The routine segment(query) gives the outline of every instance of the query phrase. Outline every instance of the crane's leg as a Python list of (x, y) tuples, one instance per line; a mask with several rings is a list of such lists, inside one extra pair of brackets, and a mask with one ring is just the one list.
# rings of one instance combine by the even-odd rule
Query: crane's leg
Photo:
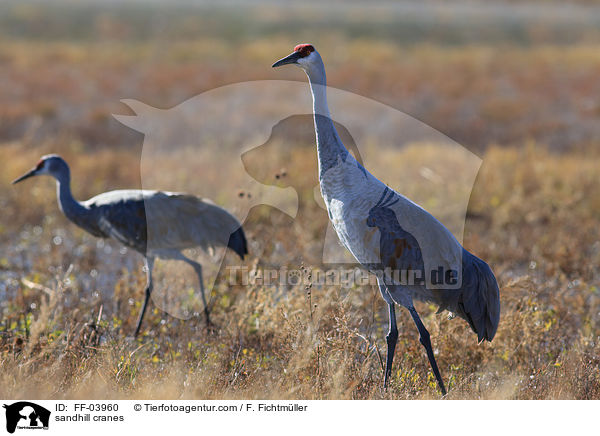
[(429, 361), (440, 388), (443, 395), (446, 395), (447, 391), (446, 390), (435, 359), (432, 347), (430, 340), (430, 335), (429, 333), (423, 324), (418, 314), (413, 306), (409, 306), (408, 309), (418, 329), (420, 336), (419, 340), (426, 350)]
[(149, 301), (153, 286), (152, 276), (152, 272), (154, 264), (154, 257), (145, 257), (145, 264), (147, 271), (147, 285), (145, 291), (145, 297), (138, 320), (136, 329), (134, 335), (135, 338), (139, 333), (144, 315)]
[(203, 282), (202, 267), (199, 263), (181, 253), (180, 254), (180, 259), (184, 261), (194, 268), (199, 280), (201, 295), (204, 307), (204, 311), (206, 324), (209, 329), (212, 325), (210, 321), (208, 305), (206, 299), (204, 286)]
[(397, 344), (398, 336), (397, 324), (395, 310), (395, 305), (392, 301), (392, 303), (388, 303), (389, 311), (389, 329), (388, 333), (386, 337), (387, 345), (387, 355), (385, 372), (384, 381), (384, 388), (387, 389), (388, 384), (391, 373), (392, 365), (396, 344)]
[(398, 337), (397, 323), (395, 309), (395, 303), (389, 294), (383, 278), (378, 279), (379, 290), (382, 296), (388, 305), (389, 311), (389, 330), (386, 337), (387, 347), (387, 354), (385, 371), (384, 376), (384, 389), (387, 389), (392, 367), (393, 360)]

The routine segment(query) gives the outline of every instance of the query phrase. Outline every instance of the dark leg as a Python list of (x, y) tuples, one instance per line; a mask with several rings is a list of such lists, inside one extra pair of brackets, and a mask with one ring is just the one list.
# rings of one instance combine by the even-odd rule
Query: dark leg
[(387, 355), (385, 372), (384, 381), (384, 388), (387, 389), (389, 378), (391, 375), (392, 364), (394, 356), (395, 348), (397, 343), (398, 335), (397, 324), (395, 312), (395, 307), (394, 303), (388, 303), (389, 309), (389, 329), (388, 333), (386, 337), (387, 345)]
[(193, 267), (198, 277), (200, 286), (202, 301), (203, 301), (205, 318), (206, 324), (209, 329), (212, 325), (209, 317), (209, 311), (207, 301), (205, 295), (205, 291), (203, 282), (202, 267), (199, 263), (189, 258), (182, 254), (181, 255), (181, 259)]
[(446, 395), (446, 390), (435, 359), (430, 340), (430, 336), (429, 333), (423, 324), (419, 316), (414, 307), (409, 307), (408, 309), (418, 329), (420, 336), (420, 340), (421, 344), (425, 347), (429, 361), (440, 388), (443, 395)]
[(153, 286), (152, 276), (152, 272), (154, 263), (154, 258), (148, 256), (145, 260), (147, 271), (147, 285), (145, 291), (145, 297), (138, 320), (136, 329), (134, 335), (135, 338), (139, 333), (142, 323), (145, 312), (149, 301)]

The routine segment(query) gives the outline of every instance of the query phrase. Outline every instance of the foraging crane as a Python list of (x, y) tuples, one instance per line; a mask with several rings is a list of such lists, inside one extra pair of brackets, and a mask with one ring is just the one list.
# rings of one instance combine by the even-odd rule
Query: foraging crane
[(201, 264), (183, 254), (182, 250), (195, 247), (200, 247), (205, 250), (218, 246), (228, 247), (234, 251), (243, 259), (248, 252), (246, 238), (240, 223), (233, 215), (208, 200), (181, 193), (145, 190), (116, 190), (100, 194), (86, 201), (78, 202), (73, 198), (70, 188), (70, 170), (66, 162), (58, 155), (52, 154), (42, 157), (34, 168), (11, 183), (15, 184), (33, 176), (42, 175), (50, 175), (56, 179), (58, 203), (61, 210), (69, 220), (96, 237), (112, 238), (144, 255), (147, 277), (144, 302), (138, 320), (134, 336), (138, 335), (153, 287), (152, 274), (155, 258), (181, 260), (190, 265), (198, 276), (204, 309), (206, 324), (210, 325), (209, 312), (204, 290)]
[[(331, 119), (327, 102), (325, 68), (320, 55), (311, 44), (302, 44), (295, 47), (291, 54), (274, 63), (273, 67), (291, 64), (298, 66), (307, 74), (313, 99), (313, 109), (319, 167), (319, 179), (321, 191), (331, 221), (341, 242), (363, 266), (377, 275), (379, 290), (389, 309), (389, 331), (387, 337), (387, 356), (383, 387), (388, 385), (398, 334), (395, 310), (396, 303), (408, 309), (417, 328), (442, 394), (446, 396), (446, 390), (434, 356), (429, 333), (423, 324), (413, 304), (413, 299), (439, 304), (440, 311), (445, 309), (465, 319), (480, 341), (492, 341), (498, 326), (500, 313), (499, 290), (494, 274), (486, 263), (463, 248), (448, 229), (420, 206), (386, 186), (359, 164), (342, 143)], [(379, 229), (379, 242), (373, 235), (374, 229)]]

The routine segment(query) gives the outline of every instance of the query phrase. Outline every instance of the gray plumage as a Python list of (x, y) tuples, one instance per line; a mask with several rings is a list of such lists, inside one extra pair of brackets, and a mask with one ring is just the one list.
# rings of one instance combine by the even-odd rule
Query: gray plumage
[[(373, 265), (364, 265), (373, 271), (383, 271), (387, 268), (393, 271), (402, 271), (409, 272), (401, 279), (406, 282), (402, 286), (405, 290), (409, 290), (417, 299), (437, 304), (439, 308), (438, 313), (446, 309), (466, 320), (473, 331), (477, 334), (479, 343), (484, 339), (491, 342), (496, 332), (499, 321), (499, 289), (493, 273), (488, 265), (462, 247), (461, 282), (459, 289), (427, 289), (426, 275), (421, 248), (414, 236), (403, 229), (392, 207), (399, 201), (394, 191), (386, 187), (379, 202), (369, 212), (366, 226), (378, 228), (380, 236), (380, 251), (381, 263)], [(389, 286), (398, 286), (390, 281)]]
[[(434, 217), (414, 202), (389, 188), (366, 170), (347, 151), (337, 133), (330, 115), (327, 101), (325, 68), (321, 57), (311, 44), (296, 45), (293, 53), (275, 63), (273, 67), (289, 64), (297, 65), (307, 74), (312, 95), (321, 192), (332, 224), (341, 242), (362, 265), (377, 275), (380, 293), (388, 304), (389, 314), (389, 331), (386, 337), (388, 347), (383, 386), (388, 384), (398, 335), (395, 311), (395, 303), (407, 308), (419, 332), (420, 340), (426, 351), (429, 361), (442, 393), (447, 393), (435, 359), (429, 335), (413, 304), (413, 300), (433, 302), (465, 319), (477, 334), (479, 340), (492, 340), (496, 332), (500, 314), (499, 290), (495, 277), (487, 264), (464, 249), (452, 234)], [(437, 282), (440, 270), (443, 277), (441, 282)], [(415, 280), (406, 280), (408, 274)]]
[(145, 190), (116, 190), (100, 194), (86, 201), (78, 202), (73, 198), (70, 188), (70, 171), (66, 162), (59, 155), (46, 155), (41, 158), (36, 167), (12, 183), (17, 183), (32, 176), (46, 174), (55, 178), (57, 182), (57, 192), (59, 207), (69, 220), (96, 237), (111, 238), (136, 251), (143, 255), (146, 263), (147, 283), (145, 299), (137, 325), (135, 335), (139, 332), (148, 301), (152, 290), (152, 271), (155, 257), (181, 260), (193, 267), (198, 276), (207, 324), (209, 324), (209, 314), (204, 289), (201, 265), (180, 252), (185, 249), (199, 247), (206, 251), (219, 247), (229, 247), (243, 259), (247, 252), (247, 243), (242, 227), (238, 220), (227, 211), (208, 200), (181, 193)]

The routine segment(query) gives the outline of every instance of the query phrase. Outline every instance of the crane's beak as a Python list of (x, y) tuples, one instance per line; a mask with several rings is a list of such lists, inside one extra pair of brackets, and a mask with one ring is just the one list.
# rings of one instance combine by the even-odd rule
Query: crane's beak
[(37, 169), (38, 168), (34, 168), (20, 177), (12, 181), (12, 184), (15, 184), (20, 182), (28, 178), (36, 175)]
[(301, 57), (299, 53), (295, 52), (294, 52), (289, 55), (279, 60), (272, 65), (273, 68), (288, 64), (296, 64), (298, 60)]

